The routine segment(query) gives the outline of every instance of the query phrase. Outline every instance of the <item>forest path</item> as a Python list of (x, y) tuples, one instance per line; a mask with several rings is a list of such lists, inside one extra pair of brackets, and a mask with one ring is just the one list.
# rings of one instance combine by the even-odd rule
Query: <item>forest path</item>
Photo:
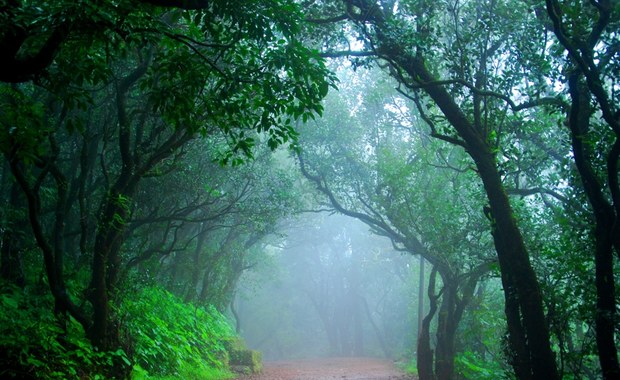
[(405, 374), (397, 369), (392, 361), (388, 360), (372, 358), (322, 358), (315, 359), (287, 361), (265, 362), (263, 372), (259, 374), (239, 377), (238, 380), (333, 380), (337, 379), (342, 380), (415, 380), (415, 377)]

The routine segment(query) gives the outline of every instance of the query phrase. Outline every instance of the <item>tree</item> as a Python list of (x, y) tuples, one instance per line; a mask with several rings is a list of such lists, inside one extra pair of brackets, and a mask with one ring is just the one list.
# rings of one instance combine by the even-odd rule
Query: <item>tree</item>
[[(281, 157), (285, 152), (272, 152), (268, 147), (259, 147), (253, 160), (243, 165), (224, 168), (217, 161), (219, 151), (226, 143), (212, 135), (208, 140), (196, 140), (185, 147), (182, 159), (169, 164), (176, 169), (163, 176), (158, 175), (144, 179), (145, 184), (136, 195), (132, 221), (128, 228), (130, 235), (126, 242), (127, 272), (140, 278), (149, 277), (154, 278), (180, 297), (199, 304), (212, 304), (222, 311), (226, 310), (231, 300), (238, 277), (246, 270), (255, 265), (264, 240), (269, 240), (270, 235), (276, 233), (279, 219), (291, 214), (299, 208), (298, 195), (294, 190), (292, 175), (286, 166), (282, 167)], [(168, 192), (162, 193), (161, 188), (166, 188)]]
[[(567, 62), (563, 63), (571, 102), (570, 110), (567, 116), (567, 123), (571, 132), (574, 159), (595, 219), (595, 246), (594, 250), (597, 297), (596, 312), (596, 338), (600, 362), (604, 378), (620, 378), (620, 369), (615, 339), (617, 314), (614, 272), (614, 251), (620, 256), (620, 188), (618, 179), (620, 155), (620, 123), (618, 103), (620, 99), (613, 88), (619, 76), (617, 31), (620, 24), (620, 7), (611, 1), (581, 2), (566, 4), (550, 0), (545, 3), (550, 22), (548, 26), (554, 33), (561, 47), (560, 52), (569, 54)], [(600, 113), (601, 120), (595, 120), (594, 113)]]
[[(128, 2), (78, 7), (60, 1), (46, 3), (44, 11), (28, 3), (11, 2), (3, 8), (3, 15), (13, 22), (3, 25), (2, 46), (9, 49), (5, 81), (15, 82), (35, 81), (16, 85), (2, 85), (0, 147), (27, 202), (33, 236), (44, 257), (47, 280), (56, 303), (56, 313), (61, 321), (70, 316), (81, 324), (94, 345), (102, 350), (117, 349), (120, 343), (119, 326), (111, 309), (124, 263), (122, 254), (140, 185), (144, 178), (173, 169), (188, 142), (199, 136), (219, 135), (225, 142), (220, 161), (238, 164), (251, 154), (256, 132), (265, 132), (267, 145), (272, 149), (296, 138), (292, 122), (321, 112), (320, 99), (326, 94), (330, 76), (317, 55), (301, 45), (296, 36), (300, 14), (296, 5), (287, 2), (263, 4), (246, 2), (232, 6), (226, 2), (211, 3), (208, 9), (184, 12)], [(67, 256), (91, 263), (87, 297), (88, 306), (74, 299), (76, 291), (66, 286), (65, 271)], [(87, 23), (94, 23), (93, 32), (82, 38), (77, 31)]]
[[(543, 46), (544, 33), (537, 33), (536, 18), (522, 4), (509, 2), (457, 3), (405, 2), (395, 6), (395, 2), (344, 1), (341, 13), (357, 27), (358, 37), (373, 54), (388, 65), (389, 70), (399, 83), (401, 91), (411, 98), (430, 128), (432, 136), (462, 147), (472, 159), (487, 196), (490, 222), (503, 282), (513, 367), (519, 378), (559, 378), (546, 324), (540, 287), (504, 184), (498, 156), (504, 142), (502, 134), (510, 115), (523, 118), (531, 107), (547, 104), (559, 104), (558, 99), (545, 97), (538, 89), (544, 88), (544, 81), (534, 80), (535, 86), (529, 86), (523, 77), (533, 63), (540, 62), (539, 50), (531, 48)], [(520, 103), (511, 98), (518, 91), (518, 100), (526, 100)]]
[[(423, 257), (434, 266), (429, 287), (431, 307), (418, 343), (418, 365), (420, 376), (424, 378), (450, 378), (454, 376), (455, 345), (459, 323), (481, 277), (490, 271), (494, 259), (489, 255), (490, 235), (484, 233), (485, 217), (480, 211), (484, 205), (478, 196), (474, 178), (467, 168), (470, 164), (460, 152), (441, 142), (430, 141), (413, 121), (414, 117), (406, 106), (402, 97), (395, 98), (373, 82), (374, 89), (363, 88), (364, 78), (373, 74), (342, 76), (343, 85), (339, 93), (340, 99), (327, 98), (330, 112), (316, 125), (302, 130), (303, 151), (300, 157), (301, 171), (325, 196), (327, 203), (343, 214), (357, 218), (371, 227), (375, 233), (390, 238), (398, 249)], [(433, 361), (430, 339), (430, 322), (438, 311), (436, 354)], [(441, 278), (441, 289), (436, 295), (434, 282), (437, 277)]]

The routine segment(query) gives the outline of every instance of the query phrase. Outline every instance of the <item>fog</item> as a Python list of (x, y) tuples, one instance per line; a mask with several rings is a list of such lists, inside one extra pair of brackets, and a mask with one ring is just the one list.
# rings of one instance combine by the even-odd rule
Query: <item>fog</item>
[(409, 354), (414, 347), (417, 330), (418, 259), (394, 250), (389, 240), (371, 233), (366, 225), (354, 219), (343, 216), (323, 214), (305, 214), (287, 227), (281, 245), (271, 247), (268, 261), (259, 269), (247, 272), (241, 280), (232, 310), (237, 314), (239, 331), (250, 347), (261, 350), (267, 360), (332, 356), (374, 356), (396, 358)]

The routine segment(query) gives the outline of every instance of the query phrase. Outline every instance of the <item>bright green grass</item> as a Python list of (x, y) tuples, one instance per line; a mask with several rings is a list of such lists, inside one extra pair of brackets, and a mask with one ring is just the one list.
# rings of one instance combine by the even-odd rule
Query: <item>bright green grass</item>
[(398, 361), (396, 364), (399, 369), (410, 375), (414, 375), (417, 376), (417, 364), (415, 358), (407, 362), (403, 361)]
[(233, 379), (236, 375), (225, 369), (205, 368), (192, 368), (184, 366), (181, 366), (179, 373), (174, 375), (154, 376), (149, 375), (148, 372), (136, 365), (132, 373), (132, 380), (176, 380), (180, 379), (189, 380), (218, 380)]

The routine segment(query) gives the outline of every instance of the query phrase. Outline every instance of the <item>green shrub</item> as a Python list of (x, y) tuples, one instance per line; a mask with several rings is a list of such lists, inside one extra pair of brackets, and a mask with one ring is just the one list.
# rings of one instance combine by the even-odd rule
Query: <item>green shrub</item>
[(226, 369), (208, 368), (198, 368), (183, 366), (180, 368), (178, 374), (174, 375), (169, 375), (155, 376), (151, 375), (145, 370), (138, 366), (135, 366), (132, 375), (132, 380), (175, 380), (179, 379), (188, 380), (218, 380), (231, 379), (236, 376)]
[(404, 370), (407, 374), (410, 374), (418, 377), (417, 364), (416, 360), (413, 360), (411, 361), (405, 365)]
[(35, 294), (30, 288), (23, 289), (5, 285), (0, 292), (0, 378), (39, 379), (102, 379), (106, 366), (111, 366), (114, 356), (119, 356), (126, 361), (125, 353), (121, 350), (111, 353), (95, 351), (84, 336), (82, 328), (72, 320), (68, 321), (66, 334), (60, 327), (53, 314), (53, 301), (48, 294)]
[(152, 376), (176, 376), (176, 378), (207, 379), (198, 375), (226, 369), (228, 362), (228, 356), (222, 341), (234, 334), (225, 317), (212, 307), (204, 308), (185, 303), (170, 293), (160, 288), (150, 287), (142, 290), (124, 300), (120, 311), (124, 317), (126, 327), (135, 344), (134, 360), (138, 366)]
[[(134, 379), (177, 379), (202, 380), (231, 378), (232, 374), (228, 370), (228, 354), (222, 342), (230, 339), (234, 334), (225, 317), (211, 307), (203, 308), (185, 304), (168, 292), (158, 288), (145, 288), (127, 297), (117, 311), (121, 317), (122, 323), (133, 346)], [(34, 293), (29, 287), (23, 290), (16, 287), (0, 285), (0, 379), (104, 379), (103, 373), (119, 359), (129, 362), (124, 351), (108, 352), (97, 352), (84, 335), (83, 329), (74, 320), (68, 319), (66, 334), (61, 328), (53, 314), (53, 300), (47, 292)]]
[(470, 351), (466, 351), (457, 355), (455, 361), (457, 372), (461, 374), (465, 379), (480, 380), (489, 380), (506, 379), (511, 377), (497, 361), (481, 358), (479, 354)]
[(228, 353), (230, 367), (236, 372), (246, 374), (262, 372), (262, 353), (258, 351), (248, 349), (245, 343), (241, 338), (234, 336), (224, 340), (223, 343), (225, 348)]

